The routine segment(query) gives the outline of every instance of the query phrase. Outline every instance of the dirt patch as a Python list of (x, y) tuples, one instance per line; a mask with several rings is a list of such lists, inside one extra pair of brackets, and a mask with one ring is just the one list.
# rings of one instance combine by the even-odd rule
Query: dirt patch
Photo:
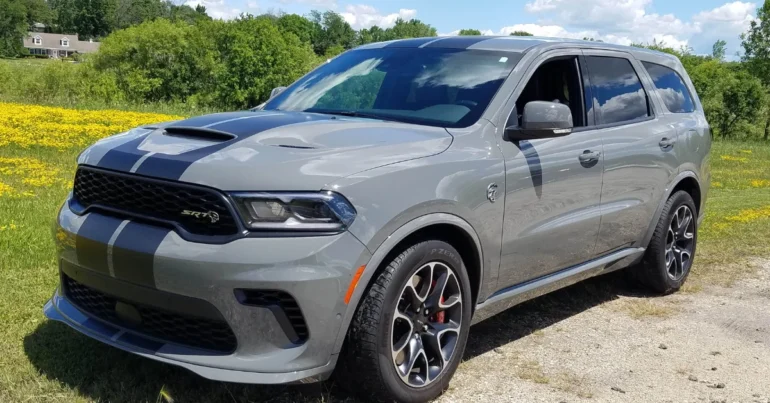
[(523, 401), (567, 402), (582, 401), (609, 402), (645, 401), (664, 402), (770, 402), (770, 260), (752, 260), (758, 271), (758, 275), (737, 282), (731, 287), (705, 287), (700, 293), (680, 293), (664, 297), (639, 295), (625, 284), (620, 274), (600, 277), (519, 306), (472, 328), (465, 361), (457, 372), (448, 392), (440, 398), (439, 402), (500, 402)]

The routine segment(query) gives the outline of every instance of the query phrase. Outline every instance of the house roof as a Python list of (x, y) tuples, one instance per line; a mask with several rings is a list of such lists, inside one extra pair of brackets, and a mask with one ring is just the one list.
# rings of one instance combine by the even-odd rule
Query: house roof
[[(90, 53), (95, 52), (99, 49), (100, 43), (96, 42), (80, 41), (78, 35), (74, 34), (58, 34), (48, 33), (28, 32), (27, 36), (24, 39), (23, 43), (25, 48), (36, 48), (60, 50), (75, 51), (82, 53)], [(62, 46), (60, 41), (65, 38), (69, 40), (69, 46)], [(41, 38), (41, 44), (37, 46), (34, 42), (35, 37)]]

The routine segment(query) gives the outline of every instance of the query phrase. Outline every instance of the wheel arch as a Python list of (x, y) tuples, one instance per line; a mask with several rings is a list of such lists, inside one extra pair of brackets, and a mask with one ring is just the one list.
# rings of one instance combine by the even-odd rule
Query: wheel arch
[(436, 239), (445, 241), (457, 249), (462, 258), (470, 279), (474, 308), (481, 290), (484, 276), (483, 252), (480, 238), (474, 229), (468, 222), (456, 215), (445, 213), (432, 213), (415, 218), (401, 226), (388, 237), (373, 253), (363, 272), (353, 293), (342, 321), (334, 348), (334, 354), (339, 353), (346, 337), (347, 331), (361, 299), (378, 272), (392, 257), (404, 248), (420, 239)]
[(666, 202), (674, 193), (680, 190), (684, 190), (690, 194), (694, 201), (696, 206), (697, 214), (700, 218), (704, 206), (701, 203), (703, 202), (701, 185), (698, 177), (694, 171), (685, 171), (678, 174), (675, 178), (669, 185), (664, 193), (664, 197), (662, 197), (657, 208), (644, 238), (638, 246), (645, 247), (649, 244), (661, 215)]

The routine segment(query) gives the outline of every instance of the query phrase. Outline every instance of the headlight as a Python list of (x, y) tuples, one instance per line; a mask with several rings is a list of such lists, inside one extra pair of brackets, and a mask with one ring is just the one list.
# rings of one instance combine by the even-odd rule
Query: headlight
[(255, 230), (302, 231), (311, 231), (332, 232), (341, 231), (348, 227), (354, 220), (356, 213), (351, 204), (342, 196), (336, 193), (328, 192), (296, 193), (235, 193), (231, 194), (242, 218), (247, 228)]

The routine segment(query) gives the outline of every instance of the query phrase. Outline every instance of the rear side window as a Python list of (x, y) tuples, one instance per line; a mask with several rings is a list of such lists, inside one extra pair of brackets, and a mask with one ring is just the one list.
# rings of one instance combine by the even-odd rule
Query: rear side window
[(642, 62), (645, 68), (653, 80), (654, 84), (662, 98), (665, 105), (668, 110), (673, 113), (689, 113), (694, 111), (694, 104), (690, 93), (681, 76), (674, 70), (664, 66), (647, 62)]
[(593, 90), (593, 108), (600, 113), (601, 124), (614, 124), (643, 119), (650, 116), (649, 112), (647, 95), (642, 86), (639, 78), (629, 60), (622, 58), (610, 57), (588, 56), (586, 60), (591, 79)]

